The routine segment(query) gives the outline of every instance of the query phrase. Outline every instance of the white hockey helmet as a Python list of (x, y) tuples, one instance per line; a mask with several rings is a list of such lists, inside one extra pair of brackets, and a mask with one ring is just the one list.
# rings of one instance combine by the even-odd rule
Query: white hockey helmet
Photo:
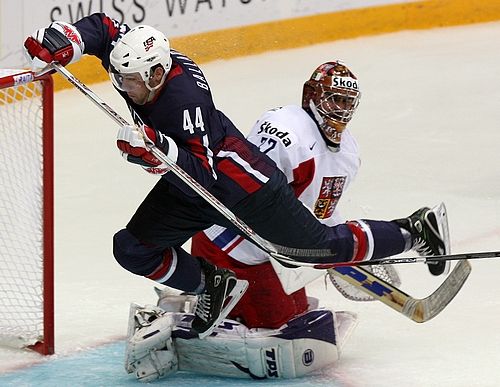
[[(123, 75), (138, 73), (149, 90), (153, 91), (159, 88), (163, 83), (171, 67), (172, 61), (170, 55), (170, 45), (168, 40), (163, 33), (150, 26), (144, 25), (140, 25), (127, 32), (116, 44), (110, 55), (110, 64), (109, 71), (110, 77), (113, 83), (118, 89), (123, 90)], [(157, 65), (161, 65), (165, 71), (162, 79), (159, 85), (152, 87), (148, 84), (153, 70)]]
[(361, 94), (359, 90), (359, 84), (357, 78), (348, 68), (345, 64), (340, 61), (334, 61), (322, 64), (315, 70), (309, 80), (304, 83), (302, 106), (305, 110), (311, 112), (317, 122), (326, 141), (329, 146), (337, 149), (340, 147), (341, 135), (347, 124), (351, 119), (358, 106)]

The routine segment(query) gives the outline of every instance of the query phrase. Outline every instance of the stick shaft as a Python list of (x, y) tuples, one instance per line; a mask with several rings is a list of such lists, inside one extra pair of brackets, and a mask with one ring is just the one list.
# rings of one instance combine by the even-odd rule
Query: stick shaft
[(345, 263), (338, 263), (333, 265), (334, 267), (353, 266), (360, 266), (383, 265), (394, 264), (417, 263), (428, 263), (446, 261), (453, 261), (495, 258), (500, 258), (500, 251), (490, 251), (488, 252), (478, 252), (431, 256), (425, 257), (412, 257), (392, 258), (388, 258), (352, 263), (347, 262)]

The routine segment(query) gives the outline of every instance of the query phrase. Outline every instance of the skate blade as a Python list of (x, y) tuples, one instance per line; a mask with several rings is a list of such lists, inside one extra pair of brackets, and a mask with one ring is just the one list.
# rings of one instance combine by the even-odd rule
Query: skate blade
[(204, 332), (198, 334), (198, 338), (202, 339), (210, 335), (214, 330), (226, 317), (236, 304), (241, 298), (247, 289), (249, 284), (247, 280), (237, 280), (235, 285), (227, 297), (226, 302), (220, 314), (218, 319), (211, 325), (211, 327)]

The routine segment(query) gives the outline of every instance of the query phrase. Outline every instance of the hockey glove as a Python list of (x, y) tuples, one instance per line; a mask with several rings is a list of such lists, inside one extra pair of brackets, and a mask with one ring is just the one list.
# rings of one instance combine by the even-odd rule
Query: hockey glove
[(148, 147), (155, 146), (174, 161), (177, 161), (177, 147), (175, 143), (172, 139), (156, 130), (146, 125), (140, 127), (128, 125), (120, 128), (117, 138), (117, 144), (122, 156), (129, 162), (140, 165), (149, 173), (157, 175), (163, 175), (169, 171), (169, 167), (149, 152)]
[(53, 62), (57, 62), (64, 66), (70, 63), (73, 63), (79, 60), (84, 50), (84, 44), (78, 30), (70, 24), (63, 22), (57, 21), (50, 24), (48, 28), (39, 29), (26, 39), (24, 43), (25, 52), (32, 69), (36, 70), (40, 69)]

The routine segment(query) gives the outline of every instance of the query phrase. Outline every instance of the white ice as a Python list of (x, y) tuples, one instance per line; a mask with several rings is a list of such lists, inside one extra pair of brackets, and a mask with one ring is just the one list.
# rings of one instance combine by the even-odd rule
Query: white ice
[[(391, 219), (407, 215), (419, 207), (444, 201), (448, 206), (453, 252), (497, 251), (500, 247), (500, 39), (500, 22), (470, 26), (400, 33), (330, 43), (202, 65), (211, 85), (216, 103), (245, 133), (263, 111), (276, 106), (300, 102), (302, 85), (319, 63), (338, 58), (343, 59), (359, 77), (363, 93), (360, 107), (350, 126), (360, 144), (363, 162), (359, 176), (339, 206), (347, 218)], [(121, 338), (125, 335), (129, 302), (151, 303), (155, 301), (152, 282), (129, 274), (116, 263), (112, 255), (111, 242), (114, 233), (123, 226), (156, 180), (120, 158), (115, 146), (115, 124), (74, 89), (56, 94), (56, 348), (58, 357)], [(326, 291), (321, 279), (309, 286), (309, 294), (320, 298), (322, 304), (359, 313), (360, 322), (338, 363), (324, 373), (343, 386), (497, 386), (500, 380), (500, 333), (496, 324), (500, 316), (500, 260), (474, 260), (472, 275), (454, 301), (433, 321), (418, 325), (380, 303), (356, 303), (345, 300), (331, 287)], [(399, 266), (403, 281), (402, 288), (414, 296), (425, 297), (437, 287), (443, 278), (432, 278), (422, 264)], [(0, 371), (7, 371), (40, 362), (40, 355), (0, 349)], [(99, 95), (128, 119), (124, 104), (108, 84), (91, 86)]]

